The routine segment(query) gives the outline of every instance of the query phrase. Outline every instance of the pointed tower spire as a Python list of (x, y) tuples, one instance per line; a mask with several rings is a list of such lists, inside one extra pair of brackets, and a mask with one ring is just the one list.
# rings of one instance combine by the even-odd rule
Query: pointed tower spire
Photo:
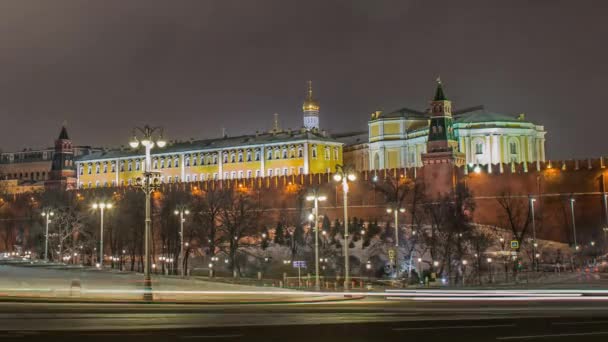
[(435, 94), (434, 101), (443, 101), (447, 100), (444, 93), (441, 80), (440, 77), (437, 77), (436, 82), (437, 82), (437, 86)]
[(69, 138), (66, 127), (65, 122), (64, 123), (60, 132), (58, 139), (61, 140), (69, 140)]
[(307, 130), (315, 129), (319, 129), (319, 114), (320, 106), (318, 102), (314, 99), (313, 94), (312, 85), (312, 81), (308, 81), (307, 84), (308, 85), (306, 98), (303, 104), (304, 126)]

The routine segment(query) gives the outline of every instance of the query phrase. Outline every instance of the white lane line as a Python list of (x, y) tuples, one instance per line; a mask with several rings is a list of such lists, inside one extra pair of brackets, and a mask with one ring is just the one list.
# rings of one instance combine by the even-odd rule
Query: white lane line
[(590, 321), (574, 322), (553, 322), (550, 324), (555, 325), (578, 325), (595, 324), (608, 323), (608, 320), (598, 320), (594, 321)]
[(600, 332), (574, 333), (555, 334), (537, 335), (531, 335), (515, 336), (497, 337), (496, 340), (515, 340), (522, 339), (520, 340), (527, 339), (539, 339), (548, 338), (563, 337), (586, 336), (591, 336), (608, 335), (608, 331), (604, 331)]
[(196, 339), (215, 338), (232, 338), (243, 337), (243, 335), (241, 334), (233, 334), (229, 335), (199, 335), (185, 336), (181, 336), (178, 338), (183, 339)]
[(403, 331), (424, 330), (430, 330), (453, 329), (479, 329), (486, 328), (509, 327), (515, 327), (515, 324), (498, 324), (496, 325), (480, 325), (458, 326), (442, 326), (424, 327), (402, 328), (393, 328), (392, 331)]

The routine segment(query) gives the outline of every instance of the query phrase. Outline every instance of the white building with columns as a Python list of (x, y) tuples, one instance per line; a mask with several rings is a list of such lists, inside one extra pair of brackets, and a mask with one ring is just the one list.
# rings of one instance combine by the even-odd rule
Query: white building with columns
[[(453, 125), (454, 133), (458, 142), (458, 150), (465, 154), (466, 163), (470, 165), (481, 165), (545, 161), (545, 138), (546, 132), (542, 126), (525, 119), (525, 114), (511, 115), (495, 113), (488, 111), (482, 106), (461, 110), (453, 110)], [(421, 153), (426, 153), (430, 117), (428, 113), (407, 108), (403, 108), (390, 113), (374, 112), (368, 124), (369, 128), (369, 166), (370, 170), (389, 168), (422, 167)]]

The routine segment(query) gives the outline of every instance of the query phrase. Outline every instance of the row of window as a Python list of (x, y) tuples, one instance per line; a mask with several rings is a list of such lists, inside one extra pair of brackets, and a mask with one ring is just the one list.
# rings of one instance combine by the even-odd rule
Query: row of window
[[(482, 142), (476, 142), (475, 147), (475, 153), (479, 155), (480, 154), (484, 154), (484, 150), (485, 144)], [(509, 145), (509, 150), (510, 154), (514, 155), (518, 154), (517, 142), (510, 142)]]
[[(186, 155), (184, 158), (185, 167), (195, 166), (199, 163), (202, 165), (215, 165), (219, 162), (217, 154), (201, 154), (200, 156), (192, 155)], [(285, 148), (281, 149), (276, 149), (268, 150), (267, 155), (267, 160), (280, 159), (299, 158), (303, 158), (303, 152), (302, 148), (297, 148), (297, 155), (295, 147), (289, 150)], [(160, 157), (152, 159), (152, 167), (154, 170), (174, 167), (177, 168), (180, 166), (179, 156), (172, 157)], [(96, 174), (112, 172), (110, 173), (116, 173), (116, 162), (107, 162), (99, 163), (99, 162), (94, 165), (90, 164), (87, 165), (87, 174), (92, 174), (94, 169)], [(252, 162), (252, 152), (248, 150), (245, 155), (241, 152), (236, 153), (232, 152), (223, 154), (223, 164), (247, 161)], [(129, 160), (126, 164), (127, 171), (138, 171), (142, 169), (144, 160)], [(325, 147), (324, 152), (324, 156), (325, 160), (331, 160), (331, 147)], [(334, 147), (333, 152), (334, 160), (339, 160), (339, 147)], [(312, 159), (317, 159), (317, 147), (313, 144), (312, 153)], [(260, 151), (257, 149), (253, 155), (255, 161), (260, 161)], [(120, 172), (125, 172), (125, 161), (120, 161)], [(79, 171), (80, 176), (84, 174), (84, 166), (80, 166)]]
[[(254, 171), (250, 170), (240, 171), (223, 172), (223, 179), (228, 179), (232, 180), (237, 179), (242, 179), (262, 176), (261, 170), (256, 170)], [(219, 174), (217, 173), (203, 173), (199, 175), (195, 174), (189, 174), (185, 176), (185, 182), (191, 182), (211, 180), (218, 180)], [(295, 166), (290, 168), (283, 168), (267, 169), (267, 176), (285, 176), (296, 175), (296, 170)], [(160, 176), (161, 183), (175, 183), (180, 182), (179, 176)], [(111, 182), (105, 181), (104, 182), (98, 181), (95, 182), (95, 187), (102, 187), (102, 183), (104, 187), (112, 186), (116, 186), (116, 181), (112, 180)], [(121, 182), (121, 185), (132, 185), (134, 180), (130, 179), (129, 180)], [(299, 166), (297, 175), (305, 173), (303, 168)], [(93, 182), (88, 182), (86, 187), (93, 188)], [(81, 181), (80, 186), (81, 188), (85, 187), (84, 183)], [(327, 172), (330, 172), (329, 168)]]
[(35, 171), (37, 172), (33, 172), (27, 173), (29, 172), (9, 173), (5, 175), (6, 179), (16, 179), (37, 180), (46, 180), (47, 173), (45, 171), (39, 172), (41, 171)]

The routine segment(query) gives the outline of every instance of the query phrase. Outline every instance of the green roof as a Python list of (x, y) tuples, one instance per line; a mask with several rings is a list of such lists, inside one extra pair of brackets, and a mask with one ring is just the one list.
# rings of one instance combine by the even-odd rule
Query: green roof
[(403, 118), (410, 119), (408, 118), (415, 119), (424, 119), (426, 114), (423, 112), (418, 111), (410, 108), (403, 107), (403, 108), (390, 112), (386, 113), (382, 113), (379, 118)]
[[(153, 152), (159, 154), (174, 153), (212, 149), (216, 149), (240, 147), (245, 147), (253, 145), (281, 143), (285, 142), (305, 140), (324, 141), (340, 143), (335, 139), (325, 136), (320, 133), (309, 131), (282, 131), (275, 133), (268, 132), (255, 135), (246, 135), (231, 137), (187, 141), (183, 142), (169, 143), (165, 148), (159, 149), (154, 149)], [(77, 161), (83, 161), (103, 159), (108, 159), (132, 156), (143, 155), (144, 151), (142, 147), (135, 149), (126, 148), (122, 149), (113, 149), (82, 156), (76, 158)]]
[(523, 123), (527, 121), (518, 120), (518, 117), (510, 115), (491, 112), (486, 111), (483, 109), (478, 109), (472, 111), (454, 115), (455, 123), (471, 124), (475, 123), (496, 122), (519, 122)]

